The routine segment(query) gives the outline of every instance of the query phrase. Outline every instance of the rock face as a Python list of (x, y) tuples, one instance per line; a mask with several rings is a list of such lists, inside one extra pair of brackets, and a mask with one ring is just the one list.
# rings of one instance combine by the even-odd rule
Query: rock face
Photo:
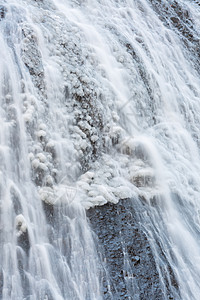
[[(159, 15), (160, 20), (165, 24), (165, 26), (178, 32), (184, 44), (185, 48), (189, 50), (189, 53), (193, 53), (193, 58), (191, 58), (196, 66), (196, 70), (199, 71), (199, 59), (200, 55), (199, 42), (198, 32), (196, 31), (194, 26), (195, 20), (193, 19), (191, 14), (187, 7), (178, 2), (174, 0), (163, 3), (162, 1), (158, 0), (150, 0), (151, 4), (153, 8)], [(198, 5), (200, 5), (199, 1), (193, 1)]]
[(98, 250), (100, 256), (103, 255), (102, 259), (106, 264), (102, 266), (103, 278), (102, 283), (104, 291), (104, 299), (112, 299), (116, 300), (123, 299), (140, 299), (147, 300), (175, 299), (169, 289), (164, 296), (163, 288), (161, 285), (153, 254), (149, 243), (145, 233), (144, 232), (137, 213), (137, 208), (134, 209), (134, 200), (121, 200), (118, 204), (107, 204), (103, 206), (89, 209), (87, 214), (97, 238)]

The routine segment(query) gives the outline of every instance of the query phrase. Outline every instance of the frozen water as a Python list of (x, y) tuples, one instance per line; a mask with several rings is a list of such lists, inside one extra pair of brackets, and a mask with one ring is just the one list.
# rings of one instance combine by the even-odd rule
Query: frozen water
[(100, 288), (101, 275), (98, 267), (100, 263), (97, 256), (92, 235), (85, 214), (85, 209), (110, 202), (114, 203), (127, 198), (138, 198), (145, 202), (146, 213), (140, 218), (151, 244), (163, 286), (163, 298), (167, 299), (164, 277), (171, 275), (162, 267), (158, 247), (162, 249), (168, 262), (174, 273), (179, 286), (180, 300), (199, 299), (200, 255), (200, 162), (199, 149), (200, 105), (199, 48), (200, 8), (197, 1), (180, 0), (176, 1), (136, 0), (106, 0), (52, 0), (35, 1), (29, 0), (6, 0), (0, 6), (0, 102), (0, 195), (1, 199), (0, 222), (0, 266), (1, 282), (0, 299), (12, 299), (103, 299), (103, 293)]

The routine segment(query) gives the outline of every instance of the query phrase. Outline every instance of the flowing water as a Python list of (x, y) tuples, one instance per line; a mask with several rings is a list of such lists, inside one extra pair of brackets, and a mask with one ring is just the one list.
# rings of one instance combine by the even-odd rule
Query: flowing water
[[(150, 243), (163, 291), (163, 299), (168, 299), (167, 286), (171, 285), (175, 299), (189, 300), (200, 298), (200, 135), (200, 1), (190, 0), (167, 1), (151, 0), (6, 0), (2, 0), (0, 6), (0, 196), (0, 299), (54, 300), (65, 299), (105, 299), (101, 286), (102, 274), (93, 236), (85, 214), (85, 209), (110, 202), (116, 203), (122, 199), (132, 198), (144, 208), (138, 217)], [(134, 288), (131, 299), (137, 299)], [(112, 294), (111, 299), (118, 299)]]

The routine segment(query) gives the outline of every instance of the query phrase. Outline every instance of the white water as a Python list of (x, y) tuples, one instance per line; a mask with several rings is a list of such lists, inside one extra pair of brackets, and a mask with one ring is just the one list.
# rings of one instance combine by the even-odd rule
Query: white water
[[(110, 202), (116, 203), (121, 199), (142, 197), (146, 202), (146, 212), (139, 217), (149, 238), (163, 285), (163, 298), (167, 299), (163, 273), (170, 274), (163, 268), (158, 249), (159, 244), (174, 273), (179, 286), (180, 300), (200, 299), (200, 170), (199, 141), (200, 113), (200, 79), (195, 55), (184, 46), (180, 32), (172, 26), (166, 27), (148, 1), (108, 0), (93, 0), (15, 1), (8, 0), (2, 3), (6, 9), (5, 16), (0, 22), (0, 99), (1, 103), (0, 118), (0, 158), (1, 229), (0, 233), (1, 299), (103, 299), (100, 283), (99, 263), (90, 229), (85, 216), (85, 208)], [(180, 5), (189, 12), (193, 19), (193, 31), (196, 36), (200, 28), (200, 9), (195, 1), (179, 0)], [(52, 204), (56, 207), (53, 212), (48, 204)], [(170, 3), (163, 1), (170, 8)]]

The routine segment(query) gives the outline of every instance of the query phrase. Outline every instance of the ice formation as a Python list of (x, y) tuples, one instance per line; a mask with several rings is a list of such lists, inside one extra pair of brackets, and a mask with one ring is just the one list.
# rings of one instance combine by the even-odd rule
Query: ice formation
[(163, 287), (164, 299), (168, 297), (164, 286), (165, 278), (170, 276), (170, 271), (163, 268), (158, 249), (162, 249), (179, 285), (181, 300), (199, 299), (200, 291), (199, 277), (200, 273), (199, 213), (200, 177), (199, 137), (200, 113), (199, 43), (200, 9), (196, 1), (181, 0), (175, 1), (140, 0), (136, 1), (116, 0), (51, 0), (36, 1), (28, 0), (4, 0), (0, 6), (0, 99), (1, 103), (0, 114), (0, 161), (1, 221), (6, 230), (1, 230), (0, 257), (0, 272), (3, 276), (0, 285), (0, 296), (3, 300), (40, 299), (103, 299), (103, 293), (100, 286), (101, 278), (94, 240), (86, 218), (85, 209), (110, 202), (115, 203), (123, 199), (139, 199), (143, 209), (141, 216), (145, 233), (150, 242)]

